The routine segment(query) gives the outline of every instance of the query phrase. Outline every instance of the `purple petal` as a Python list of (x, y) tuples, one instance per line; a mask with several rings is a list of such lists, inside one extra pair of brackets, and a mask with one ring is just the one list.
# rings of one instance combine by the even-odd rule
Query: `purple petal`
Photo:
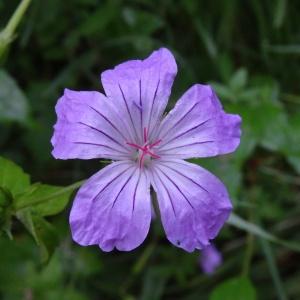
[(131, 134), (135, 136), (135, 140), (130, 142), (143, 143), (143, 132), (145, 127), (150, 136), (157, 125), (167, 104), (174, 78), (177, 72), (177, 67), (173, 56), (169, 50), (163, 48), (153, 52), (146, 60), (134, 60), (123, 63), (111, 70), (103, 72), (101, 76), (102, 83), (106, 94), (121, 112), (123, 117), (127, 122), (130, 127)]
[(66, 159), (79, 158), (86, 159), (102, 157), (103, 158), (116, 159), (128, 158), (132, 150), (126, 143), (131, 138), (124, 123), (109, 103), (105, 96), (97, 92), (77, 92), (66, 89), (63, 96), (59, 100), (56, 106), (57, 122), (54, 127), (54, 134), (51, 141), (54, 148), (52, 153), (55, 158)]
[(151, 169), (151, 182), (157, 194), (163, 225), (168, 238), (173, 244), (190, 252), (196, 249), (202, 249), (209, 245), (211, 239), (215, 238), (221, 228), (229, 216), (232, 208), (226, 188), (219, 179), (206, 170), (197, 165), (186, 162), (182, 160), (173, 159), (165, 160), (161, 159), (153, 162)]
[(144, 240), (149, 230), (151, 218), (150, 185), (147, 174), (139, 169), (130, 161), (115, 162), (101, 170), (89, 179), (80, 189), (74, 201), (70, 216), (70, 224), (74, 241), (84, 246), (98, 244), (103, 251), (111, 251), (115, 247), (119, 250), (128, 251), (133, 249), (140, 245)]
[(192, 87), (183, 95), (174, 108), (163, 121), (157, 133), (157, 138), (162, 140), (157, 155), (178, 158), (207, 157), (233, 152), (239, 146), (241, 132), (240, 127), (241, 119), (238, 115), (228, 114), (224, 112), (216, 95), (210, 86), (197, 84)]
[(209, 274), (213, 274), (216, 270), (222, 263), (222, 254), (219, 252), (215, 246), (211, 244), (202, 250), (200, 260), (200, 264), (202, 269), (204, 273)]

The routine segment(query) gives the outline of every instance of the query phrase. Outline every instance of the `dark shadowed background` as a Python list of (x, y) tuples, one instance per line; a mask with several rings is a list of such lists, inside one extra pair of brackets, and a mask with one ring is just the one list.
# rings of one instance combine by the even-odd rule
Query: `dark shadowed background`
[[(222, 230), (215, 243), (223, 255), (224, 262), (212, 276), (204, 275), (199, 264), (200, 252), (188, 253), (171, 245), (166, 239), (159, 220), (155, 221), (145, 242), (135, 251), (103, 253), (96, 247), (82, 248), (71, 241), (68, 223), (68, 216), (74, 188), (60, 190), (64, 205), (42, 214), (30, 204), (15, 209), (13, 194), (1, 196), (8, 204), (0, 204), (0, 299), (7, 300), (84, 300), (109, 299), (135, 300), (181, 299), (185, 300), (208, 299), (213, 300), (300, 299), (300, 38), (300, 2), (284, 0), (245, 1), (151, 0), (130, 1), (114, 0), (33, 0), (18, 27), (15, 39), (1, 56), (0, 77), (0, 155), (23, 168), (31, 177), (31, 182), (55, 185), (68, 186), (90, 176), (106, 164), (99, 161), (57, 161), (52, 157), (50, 140), (56, 119), (54, 105), (65, 87), (77, 90), (102, 90), (99, 73), (128, 59), (144, 58), (161, 46), (169, 48), (175, 55), (179, 70), (173, 89), (169, 109), (185, 90), (195, 83), (209, 83), (213, 85), (227, 111), (243, 116), (243, 135), (240, 148), (236, 153), (218, 158), (193, 160), (219, 176), (229, 189), (234, 206), (234, 217)], [(12, 0), (0, 0), (0, 27), (4, 28), (20, 1)], [(0, 179), (9, 175), (22, 188), (24, 174), (6, 161), (0, 161)], [(29, 201), (27, 195), (22, 202)]]

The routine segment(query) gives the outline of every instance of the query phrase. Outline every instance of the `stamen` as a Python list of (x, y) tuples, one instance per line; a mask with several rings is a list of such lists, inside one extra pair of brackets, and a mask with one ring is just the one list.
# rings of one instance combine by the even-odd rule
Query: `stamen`
[(161, 139), (157, 141), (152, 144), (149, 145), (149, 148), (151, 148), (158, 145), (161, 141)]
[(144, 127), (144, 143), (146, 143), (148, 139), (147, 134), (147, 129), (148, 128)]
[(140, 150), (145, 151), (145, 148), (133, 143), (126, 142), (127, 145), (128, 143), (128, 145)]
[(143, 146), (138, 145), (138, 144), (127, 142), (125, 143), (128, 145), (143, 152), (139, 153), (139, 159), (138, 157), (139, 163), (139, 167), (140, 169), (143, 168), (144, 163), (146, 155), (148, 155), (152, 158), (158, 159), (160, 156), (150, 151), (151, 148), (157, 146), (161, 141), (161, 139), (151, 144), (148, 144), (150, 143), (146, 141), (148, 140), (147, 128), (144, 128), (143, 132), (144, 144)]
[(151, 157), (155, 158), (159, 158), (161, 157), (157, 155), (148, 150), (147, 151), (146, 153), (150, 155)]

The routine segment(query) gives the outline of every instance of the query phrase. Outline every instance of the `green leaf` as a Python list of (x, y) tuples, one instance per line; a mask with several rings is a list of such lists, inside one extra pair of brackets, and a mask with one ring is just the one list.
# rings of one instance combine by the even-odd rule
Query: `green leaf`
[(277, 0), (275, 5), (274, 6), (274, 10), (273, 25), (275, 28), (279, 28), (283, 25), (284, 19), (286, 15), (286, 11), (287, 1), (285, 0)]
[(251, 135), (248, 128), (243, 128), (243, 133), (241, 138), (241, 142), (237, 150), (233, 153), (225, 156), (210, 158), (192, 159), (191, 161), (207, 169), (218, 176), (225, 184), (228, 189), (230, 195), (233, 200), (237, 200), (240, 190), (242, 183), (242, 169), (243, 165), (253, 152), (256, 144), (256, 140)]
[(54, 186), (44, 184), (36, 183), (29, 188), (25, 193), (16, 198), (15, 203), (15, 207), (17, 210), (23, 207), (31, 207), (34, 212), (42, 216), (48, 216), (57, 214), (63, 210), (67, 204), (69, 200), (70, 196), (74, 190), (74, 188)]
[(216, 287), (212, 293), (209, 299), (212, 300), (255, 300), (256, 298), (256, 292), (250, 280), (246, 277), (238, 277), (236, 278), (232, 278), (228, 280), (227, 280)]
[(257, 236), (267, 240), (271, 242), (279, 244), (288, 248), (295, 251), (300, 252), (300, 243), (297, 243), (284, 240), (280, 239), (277, 237), (271, 234), (262, 228), (253, 223), (247, 221), (238, 216), (233, 213), (232, 213), (230, 217), (227, 222), (227, 223), (240, 229), (253, 234)]
[(44, 263), (48, 261), (57, 246), (59, 241), (57, 233), (54, 227), (49, 223), (41, 216), (32, 211), (30, 208), (19, 210), (16, 214), (17, 219), (19, 220), (33, 237), (40, 250), (41, 261)]
[(33, 237), (38, 246), (39, 244), (40, 246), (40, 241), (36, 231), (35, 228), (32, 217), (32, 213), (30, 209), (25, 209), (18, 211), (16, 215), (17, 218), (24, 226)]
[(244, 88), (247, 82), (248, 74), (247, 70), (243, 68), (240, 68), (234, 73), (230, 80), (229, 85), (232, 90), (237, 91), (238, 91)]
[(195, 18), (194, 20), (193, 18), (195, 29), (196, 31), (203, 43), (203, 44), (205, 47), (210, 58), (215, 59), (217, 58), (218, 50), (213, 36), (202, 23), (200, 18)]
[(299, 175), (300, 173), (300, 157), (298, 156), (288, 155), (287, 159), (288, 161), (293, 167), (297, 172)]
[(7, 189), (10, 193), (14, 196), (23, 192), (29, 187), (30, 183), (30, 179), (29, 175), (24, 172), (20, 167), (11, 161), (6, 159), (2, 157), (0, 157), (0, 187)]
[(89, 15), (86, 19), (86, 21), (81, 23), (79, 28), (77, 28), (77, 32), (84, 36), (91, 36), (98, 33), (102, 33), (108, 26), (113, 20), (115, 18), (119, 11), (119, 6), (118, 1), (110, 1), (108, 2), (89, 14)]
[(67, 288), (63, 290), (63, 299), (78, 300), (88, 300), (88, 296), (78, 291), (74, 290), (71, 288)]
[(247, 135), (255, 139), (265, 148), (272, 151), (283, 151), (288, 143), (288, 134), (289, 129), (287, 116), (282, 106), (278, 102), (272, 101), (261, 101), (254, 103), (233, 103), (227, 106), (231, 112), (237, 113), (242, 116), (242, 129), (246, 128), (248, 132)]
[(166, 282), (167, 278), (163, 276), (159, 269), (151, 268), (150, 268), (146, 274), (146, 275), (140, 298), (142, 300), (157, 300), (161, 299)]
[[(67, 288), (61, 285), (62, 279), (63, 281), (63, 269), (64, 267), (60, 260), (59, 256), (56, 252), (51, 258), (46, 266), (38, 273), (36, 275), (33, 279), (34, 285), (38, 288), (40, 292), (44, 291), (49, 293), (50, 291), (61, 292), (62, 287), (63, 288)], [(49, 298), (52, 299), (54, 298)]]
[(260, 124), (260, 129), (263, 133), (261, 140), (261, 144), (266, 148), (270, 150), (275, 151), (282, 150), (286, 146), (287, 142), (288, 123), (286, 114), (281, 106), (274, 104), (270, 103), (266, 103), (260, 107), (259, 120)]
[(0, 69), (0, 120), (9, 121), (14, 121), (25, 122), (28, 116), (28, 105), (27, 100), (24, 94), (15, 81), (4, 69)]
[(126, 22), (132, 29), (135, 33), (139, 33), (145, 35), (149, 35), (151, 34), (163, 26), (163, 20), (156, 15), (142, 10), (133, 9), (128, 7), (125, 7), (123, 11), (123, 15)]
[(272, 53), (274, 53), (284, 55), (300, 55), (300, 45), (298, 44), (287, 44), (273, 45), (267, 44), (266, 46), (266, 50)]
[(224, 99), (232, 101), (235, 99), (235, 95), (234, 95), (229, 87), (223, 84), (215, 82), (211, 82), (212, 85), (217, 94), (220, 99)]
[(236, 163), (235, 159), (234, 155), (223, 156), (225, 157), (212, 158), (198, 159), (193, 159), (192, 162), (197, 164), (207, 169), (214, 174), (220, 178), (225, 184), (228, 189), (230, 195), (233, 199), (237, 199), (241, 184), (242, 179), (241, 166)]
[(11, 193), (4, 188), (0, 187), (0, 236), (2, 232), (5, 232), (10, 239), (12, 239), (11, 227), (12, 211), (11, 207), (12, 201), (12, 197)]
[(12, 196), (10, 192), (4, 187), (1, 187), (0, 185), (0, 208), (3, 208), (9, 206), (9, 205), (12, 201)]
[(234, 162), (241, 168), (246, 161), (251, 156), (254, 151), (257, 141), (255, 137), (253, 135), (250, 128), (243, 124), (242, 125), (242, 134), (239, 147), (238, 147), (236, 151), (231, 155)]
[(38, 237), (41, 259), (43, 263), (46, 263), (51, 257), (59, 242), (58, 234), (53, 226), (43, 218), (42, 217), (33, 215), (32, 218), (36, 233), (37, 237)]
[(287, 131), (288, 141), (284, 148), (284, 152), (289, 162), (299, 174), (300, 172), (300, 134), (299, 136), (300, 128), (300, 113), (296, 113), (289, 118), (289, 130)]

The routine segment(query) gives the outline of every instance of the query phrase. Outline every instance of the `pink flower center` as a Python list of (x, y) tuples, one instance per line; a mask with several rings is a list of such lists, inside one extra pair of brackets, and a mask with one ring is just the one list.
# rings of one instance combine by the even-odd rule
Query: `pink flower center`
[(143, 136), (144, 140), (144, 144), (142, 146), (134, 143), (128, 142), (125, 143), (138, 150), (138, 155), (139, 167), (142, 168), (144, 164), (144, 162), (147, 157), (149, 158), (153, 158), (157, 159), (161, 157), (156, 154), (152, 152), (154, 151), (151, 149), (160, 144), (161, 140), (158, 140), (152, 143), (151, 144), (148, 140), (147, 130), (148, 129), (144, 128)]

